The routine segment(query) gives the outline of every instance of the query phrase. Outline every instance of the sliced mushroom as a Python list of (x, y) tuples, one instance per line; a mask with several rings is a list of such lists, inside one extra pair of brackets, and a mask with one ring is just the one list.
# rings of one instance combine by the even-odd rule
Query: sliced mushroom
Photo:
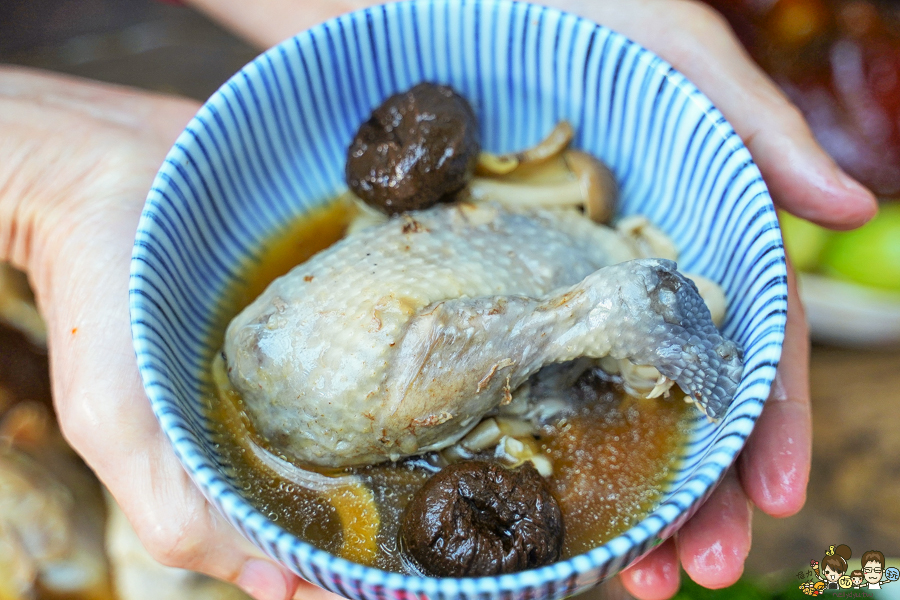
[(553, 472), (553, 465), (551, 460), (541, 452), (533, 437), (537, 430), (533, 423), (524, 419), (505, 417), (491, 417), (485, 419), (457, 443), (440, 452), (441, 458), (449, 464), (471, 459), (479, 453), (493, 448), (495, 456), (512, 469), (530, 461), (542, 476), (549, 477)]
[(569, 169), (568, 176), (560, 180), (539, 183), (525, 179), (514, 179), (474, 177), (466, 190), (467, 199), (476, 202), (494, 201), (512, 208), (519, 207), (578, 208), (583, 207), (587, 216), (598, 223), (608, 223), (613, 214), (618, 194), (613, 176), (600, 161), (583, 152), (567, 151), (562, 155)]
[(494, 418), (486, 418), (457, 443), (441, 451), (442, 458), (449, 464), (472, 458), (476, 453), (495, 446), (502, 438), (504, 434)]
[(644, 215), (633, 215), (622, 219), (617, 223), (616, 228), (633, 241), (638, 257), (645, 258), (660, 258), (677, 261), (679, 256), (678, 251), (670, 237), (660, 229), (651, 223)]
[(479, 155), (475, 170), (475, 175), (492, 176), (501, 176), (509, 174), (518, 168), (520, 163), (517, 157), (509, 154), (503, 155), (499, 155), (483, 151)]
[(540, 449), (532, 437), (505, 435), (496, 447), (495, 456), (510, 468), (516, 468), (529, 461), (543, 477), (550, 477), (553, 473), (553, 463)]
[(523, 437), (532, 436), (538, 433), (538, 429), (533, 422), (527, 419), (507, 417), (498, 417), (495, 419), (499, 428), (503, 435), (518, 437)]
[(468, 199), (475, 202), (482, 202), (493, 201), (511, 207), (577, 207), (584, 204), (580, 182), (572, 179), (558, 183), (538, 185), (524, 182), (516, 182), (500, 179), (475, 177), (471, 182), (468, 188)]
[[(479, 153), (475, 171), (477, 176), (471, 179), (467, 187), (458, 194), (458, 199), (479, 202), (493, 201), (511, 207), (582, 208), (587, 216), (598, 223), (609, 223), (616, 206), (618, 193), (614, 176), (602, 162), (587, 153), (566, 149), (573, 136), (573, 130), (570, 124), (564, 121), (558, 124), (545, 139), (535, 146), (520, 152), (500, 155), (484, 152)], [(348, 228), (351, 233), (386, 220), (384, 211), (372, 208), (350, 191), (345, 194), (355, 199), (356, 215)], [(414, 208), (413, 204), (408, 204), (407, 209)]]
[(517, 153), (498, 155), (482, 152), (479, 156), (475, 177), (469, 184), (467, 197), (474, 201), (494, 201), (512, 206), (551, 207), (582, 207), (587, 216), (598, 223), (608, 223), (611, 219), (617, 203), (618, 191), (614, 175), (601, 161), (582, 151), (566, 150), (574, 135), (571, 125), (562, 120), (539, 145)]
[(559, 154), (567, 148), (574, 136), (574, 132), (572, 126), (566, 121), (561, 121), (554, 128), (538, 145), (523, 151), (515, 154), (520, 164), (533, 164), (545, 161)]
[(569, 145), (574, 135), (573, 127), (567, 121), (560, 121), (544, 139), (535, 146), (519, 152), (500, 155), (484, 152), (479, 155), (476, 171), (476, 175), (489, 176), (501, 176), (509, 174), (516, 170), (521, 166), (531, 166), (540, 164), (560, 155)]
[(608, 167), (592, 155), (580, 151), (568, 150), (563, 155), (568, 166), (579, 182), (584, 203), (585, 214), (594, 221), (600, 223), (608, 223), (614, 214), (618, 200), (618, 187), (614, 176)]

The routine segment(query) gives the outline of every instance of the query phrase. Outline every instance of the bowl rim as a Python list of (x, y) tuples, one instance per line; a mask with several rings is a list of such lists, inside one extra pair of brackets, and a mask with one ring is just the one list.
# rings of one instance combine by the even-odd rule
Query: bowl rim
[[(170, 403), (154, 383), (160, 376), (139, 359), (146, 350), (142, 340), (147, 330), (140, 291), (146, 266), (141, 259), (145, 250), (138, 242), (143, 232), (155, 228), (152, 216), (155, 209), (148, 201), (142, 213), (132, 256), (129, 298), (133, 341), (144, 388), (155, 414), (185, 469), (210, 502), (236, 527), (268, 554), (276, 547), (286, 555), (308, 563), (314, 571), (321, 569), (364, 584), (427, 594), (453, 594), (480, 593), (490, 589), (500, 592), (564, 581), (600, 569), (595, 584), (639, 557), (633, 550), (643, 547), (643, 555), (670, 536), (697, 511), (722, 479), (739, 452), (763, 408), (765, 397), (740, 416), (749, 418), (749, 427), (740, 442), (712, 454), (710, 448), (694, 470), (667, 498), (625, 532), (588, 551), (543, 567), (505, 575), (464, 578), (444, 578), (401, 574), (358, 564), (320, 549), (292, 535), (267, 518), (234, 490), (204, 453), (203, 444), (192, 432), (173, 422)], [(406, 0), (401, 2), (376, 5), (341, 15), (299, 33), (264, 52), (232, 76), (201, 107), (199, 114), (230, 84), (236, 81), (246, 69), (304, 37), (356, 18), (369, 18), (378, 11), (386, 18), (401, 5), (456, 5), (460, 9), (475, 4), (478, 10), (498, 6), (519, 7), (575, 20), (635, 47), (641, 59), (655, 61), (655, 68), (666, 70), (668, 82), (695, 102), (700, 102), (706, 118), (724, 139), (741, 147), (745, 147), (733, 129), (705, 95), (666, 61), (649, 50), (610, 28), (565, 11), (516, 0)], [(787, 300), (787, 276), (783, 250), (777, 248), (780, 261), (776, 296)], [(766, 371), (755, 373), (770, 390), (778, 362), (777, 358), (765, 364)], [(196, 144), (188, 132), (196, 116), (178, 139), (166, 159), (171, 159), (177, 145), (192, 147)], [(785, 316), (781, 314), (781, 335), (777, 340), (777, 355), (781, 354)], [(165, 188), (166, 182), (158, 173), (151, 189)], [(773, 207), (770, 215), (777, 231), (777, 220)], [(719, 431), (709, 447), (722, 441)], [(699, 483), (699, 491), (689, 489), (691, 483)], [(286, 565), (294, 571), (300, 568), (296, 563)], [(339, 586), (331, 577), (324, 580)], [(713, 454), (719, 459), (709, 464)], [(338, 592), (351, 597), (344, 589)]]

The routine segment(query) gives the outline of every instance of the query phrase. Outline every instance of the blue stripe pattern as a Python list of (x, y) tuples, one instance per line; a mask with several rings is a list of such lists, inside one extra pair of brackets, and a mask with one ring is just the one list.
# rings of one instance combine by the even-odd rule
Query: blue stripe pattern
[[(145, 388), (156, 415), (193, 480), (228, 520), (266, 553), (310, 581), (350, 598), (375, 599), (565, 598), (612, 575), (674, 533), (708, 497), (742, 447), (766, 399), (781, 352), (786, 313), (786, 272), (780, 233), (766, 186), (738, 136), (705, 96), (663, 60), (620, 35), (577, 17), (534, 5), (497, 0), (422, 0), (376, 7), (331, 20), (273, 48), (245, 67), (208, 100), (172, 148), (150, 191), (134, 245), (130, 297), (134, 345)], [(498, 153), (537, 143), (559, 120), (570, 120), (577, 133), (574, 144), (609, 164), (621, 184), (621, 214), (645, 214), (677, 241), (683, 270), (701, 273), (723, 285), (730, 305), (724, 331), (745, 345), (745, 374), (735, 402), (720, 424), (696, 417), (676, 471), (658, 509), (626, 533), (585, 554), (538, 570), (492, 578), (442, 579), (412, 577), (359, 566), (325, 553), (291, 536), (249, 505), (235, 488), (216, 454), (199, 400), (207, 385), (202, 374), (223, 308), (218, 301), (246, 266), (256, 261), (262, 241), (343, 191), (344, 153), (357, 127), (384, 98), (424, 80), (452, 85), (470, 100), (480, 120), (484, 147)]]

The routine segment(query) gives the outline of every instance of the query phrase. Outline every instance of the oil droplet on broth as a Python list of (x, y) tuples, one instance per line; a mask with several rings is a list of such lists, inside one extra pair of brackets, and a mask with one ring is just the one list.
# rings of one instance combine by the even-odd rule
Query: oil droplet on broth
[[(567, 526), (563, 557), (582, 553), (623, 532), (654, 507), (671, 470), (691, 413), (678, 395), (668, 400), (637, 400), (607, 389), (594, 401), (541, 433), (539, 444), (555, 465), (550, 485), (559, 502)], [(240, 409), (240, 398), (236, 396), (223, 403), (214, 393), (204, 400), (218, 439), (222, 461), (232, 466), (231, 477), (252, 504), (289, 532), (323, 550), (389, 571), (407, 572), (398, 554), (397, 541), (400, 518), (414, 492), (431, 476), (429, 472), (412, 464), (380, 465), (352, 470), (362, 487), (323, 494), (290, 482), (263, 466), (246, 447), (246, 430), (253, 436), (252, 425)], [(228, 321), (261, 293), (270, 282), (341, 238), (353, 214), (352, 206), (338, 200), (323, 209), (303, 217), (269, 240), (256, 263), (247, 265), (240, 285), (236, 285), (224, 300), (218, 339), (211, 346), (220, 348)], [(376, 506), (377, 524), (365, 515)], [(205, 374), (208, 381), (212, 381), (212, 373)]]

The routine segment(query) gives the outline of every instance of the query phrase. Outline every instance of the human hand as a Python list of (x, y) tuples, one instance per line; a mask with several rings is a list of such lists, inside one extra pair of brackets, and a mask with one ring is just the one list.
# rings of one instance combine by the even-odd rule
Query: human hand
[[(140, 380), (132, 347), (128, 302), (129, 266), (136, 228), (146, 194), (164, 156), (197, 107), (194, 102), (21, 69), (0, 67), (0, 261), (9, 261), (28, 273), (47, 326), (55, 406), (64, 436), (114, 495), (152, 556), (164, 564), (198, 571), (238, 584), (262, 600), (284, 600), (294, 593), (300, 579), (265, 558), (210, 506), (186, 474), (151, 411)], [(333, 596), (308, 584), (303, 597), (312, 600)]]

